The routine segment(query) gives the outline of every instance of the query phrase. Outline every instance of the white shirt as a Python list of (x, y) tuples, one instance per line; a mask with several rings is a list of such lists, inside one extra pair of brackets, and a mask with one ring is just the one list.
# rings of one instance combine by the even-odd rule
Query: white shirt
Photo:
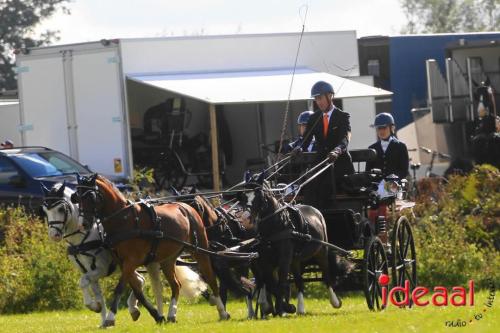
[[(334, 106), (333, 103), (329, 111), (326, 113), (328, 117), (328, 121), (330, 122), (330, 118), (334, 109)], [(325, 112), (324, 114), (323, 112), (323, 118), (324, 116)]]
[(393, 138), (391, 135), (388, 140), (380, 140), (382, 149), (384, 153), (385, 153), (390, 143), (393, 139)]

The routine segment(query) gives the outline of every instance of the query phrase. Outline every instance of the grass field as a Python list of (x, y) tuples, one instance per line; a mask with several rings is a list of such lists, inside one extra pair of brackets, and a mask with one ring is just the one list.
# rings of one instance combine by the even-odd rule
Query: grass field
[[(392, 306), (382, 312), (376, 313), (369, 311), (360, 293), (344, 295), (342, 308), (338, 310), (332, 309), (327, 299), (306, 299), (307, 315), (299, 317), (295, 315), (285, 318), (273, 318), (266, 320), (246, 320), (246, 307), (243, 303), (234, 301), (228, 304), (228, 310), (232, 317), (230, 321), (219, 323), (216, 309), (206, 304), (179, 304), (178, 323), (158, 326), (143, 308), (141, 318), (136, 322), (132, 322), (126, 310), (120, 310), (117, 319), (117, 327), (111, 328), (112, 332), (182, 332), (222, 332), (226, 333), (237, 332), (263, 332), (267, 333), (278, 332), (371, 332), (479, 332), (500, 332), (500, 305), (496, 299), (491, 309), (484, 306), (489, 293), (485, 291), (476, 293), (476, 305), (472, 307), (436, 307), (432, 306), (408, 309), (400, 309)], [(38, 333), (51, 332), (102, 332), (98, 327), (100, 316), (86, 310), (70, 311), (36, 313), (21, 315), (0, 315), (0, 332), (34, 332)], [(445, 321), (465, 321), (467, 325), (463, 327), (446, 327)], [(473, 317), (478, 314), (482, 314), (482, 318), (478, 320)]]

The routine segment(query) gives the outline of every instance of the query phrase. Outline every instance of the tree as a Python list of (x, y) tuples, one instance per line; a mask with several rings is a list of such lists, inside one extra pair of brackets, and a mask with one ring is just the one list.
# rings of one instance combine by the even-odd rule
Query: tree
[(486, 31), (500, 30), (500, 0), (400, 0), (402, 8), (408, 20), (407, 25), (403, 28), (402, 33), (407, 33), (411, 34), (420, 33), (440, 33), (463, 32)]
[(43, 20), (52, 16), (56, 11), (60, 10), (69, 15), (69, 10), (63, 5), (70, 0), (0, 0), (0, 91), (13, 89), (17, 86), (14, 68), (15, 57), (14, 52), (15, 49), (23, 49), (50, 44), (58, 39), (57, 36), (58, 31), (52, 31), (48, 30), (36, 36), (35, 29)]

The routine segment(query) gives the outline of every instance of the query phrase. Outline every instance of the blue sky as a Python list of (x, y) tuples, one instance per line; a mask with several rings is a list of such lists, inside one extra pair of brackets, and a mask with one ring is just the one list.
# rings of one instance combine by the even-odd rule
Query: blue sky
[(337, 30), (356, 30), (359, 37), (378, 34), (391, 35), (398, 34), (405, 23), (405, 19), (398, 0), (245, 0), (183, 0), (179, 1), (163, 0), (73, 0), (68, 6), (72, 12), (70, 16), (59, 13), (49, 20), (43, 23), (40, 29), (45, 28), (59, 30), (61, 39), (58, 44), (90, 41), (108, 38), (176, 36), (202, 34), (206, 35), (217, 34), (285, 32), (301, 31), (301, 17), (305, 12), (304, 4), (309, 5), (306, 23), (306, 31)]

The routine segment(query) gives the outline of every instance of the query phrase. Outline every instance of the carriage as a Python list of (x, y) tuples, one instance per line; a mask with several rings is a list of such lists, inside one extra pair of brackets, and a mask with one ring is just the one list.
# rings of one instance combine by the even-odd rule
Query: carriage
[[(391, 277), (392, 285), (404, 287), (405, 280), (409, 280), (410, 292), (417, 285), (417, 266), (415, 245), (411, 226), (405, 212), (411, 211), (413, 203), (403, 199), (405, 182), (394, 178), (384, 179), (376, 170), (369, 172), (359, 172), (360, 164), (376, 158), (376, 151), (369, 149), (349, 151), (354, 162), (358, 165), (357, 172), (345, 176), (341, 193), (336, 194), (334, 207), (320, 210), (326, 221), (328, 240), (326, 245), (332, 252), (348, 259), (353, 265), (352, 273), (343, 281), (349, 283), (344, 288), (362, 287), (369, 309), (377, 311), (386, 307), (382, 303), (382, 290), (378, 280), (384, 274)], [(291, 160), (286, 167), (281, 168), (275, 175), (277, 192), (281, 192), (285, 202), (300, 203), (303, 199), (300, 194), (300, 189), (324, 168), (329, 166), (316, 165), (311, 168), (311, 163), (315, 158), (314, 153), (303, 153), (297, 158)], [(305, 272), (312, 273), (305, 277), (305, 281), (317, 281), (321, 278), (317, 273), (317, 266), (306, 267)], [(396, 292), (395, 296), (399, 301), (400, 295)], [(302, 185), (297, 180), (302, 178)]]
[[(164, 316), (145, 299), (134, 269), (142, 264), (152, 263), (157, 257), (160, 262), (172, 252), (168, 246), (176, 246), (174, 253), (180, 254), (182, 249), (190, 251), (202, 274), (209, 277), (209, 285), (214, 294), (211, 300), (216, 305), (221, 319), (228, 319), (224, 300), (220, 298), (214, 274), (215, 268), (207, 256), (233, 261), (254, 262), (257, 258), (254, 251), (262, 249), (259, 244), (271, 242), (260, 228), (256, 237), (237, 237), (228, 227), (229, 212), (239, 201), (233, 195), (265, 192), (272, 197), (271, 214), (267, 217), (276, 216), (281, 221), (281, 211), (286, 216), (301, 201), (300, 190), (315, 177), (329, 168), (332, 164), (327, 160), (309, 167), (313, 155), (303, 154), (300, 160), (287, 156), (259, 174), (259, 180), (266, 175), (270, 186), (261, 183), (252, 189), (246, 187), (249, 183), (244, 181), (230, 189), (220, 192), (191, 194), (181, 197), (149, 199), (134, 203), (127, 200), (111, 182), (96, 174), (89, 177), (78, 177), (77, 191), (70, 195), (63, 194), (60, 188), (54, 190), (45, 198), (46, 209), (78, 203), (82, 226), (89, 231), (98, 223), (103, 227), (106, 234), (96, 247), (107, 246), (114, 249), (120, 245), (123, 252), (122, 260), (128, 261), (127, 277), (122, 273), (121, 281), (129, 281), (134, 293), (158, 323), (163, 322)], [(282, 241), (279, 235), (284, 235), (288, 241), (295, 237), (301, 242), (320, 245), (324, 265), (317, 261), (329, 289), (330, 302), (335, 309), (341, 306), (341, 302), (334, 293), (330, 270), (329, 253), (344, 256), (354, 264), (354, 274), (349, 278), (361, 280), (368, 306), (372, 310), (380, 310), (384, 308), (380, 278), (391, 273), (394, 285), (413, 289), (417, 284), (416, 257), (414, 240), (408, 218), (396, 211), (413, 206), (401, 200), (401, 183), (393, 179), (382, 179), (380, 174), (372, 171), (368, 172), (359, 172), (346, 176), (344, 193), (336, 195), (336, 205), (320, 212), (312, 206), (301, 205), (316, 213), (322, 232), (320, 236), (291, 229), (272, 238), (276, 241)], [(278, 309), (277, 313), (292, 312), (287, 296), (282, 288), (286, 283), (289, 271), (279, 268), (279, 292), (275, 295)], [(181, 201), (193, 201), (197, 198), (205, 199), (214, 195), (227, 201), (231, 205), (227, 209), (206, 205), (213, 212), (211, 219), (206, 216), (208, 211), (192, 203), (189, 205)], [(292, 272), (296, 283), (300, 288), (297, 313), (303, 313), (303, 270)], [(354, 162), (359, 164), (375, 157), (375, 151), (371, 150), (350, 151)], [(116, 289), (110, 313), (103, 320), (104, 326), (114, 322), (119, 296), (124, 290)], [(169, 312), (169, 320), (175, 321), (179, 285), (174, 284)], [(170, 284), (176, 280), (172, 278), (175, 261), (169, 260), (162, 268)], [(210, 232), (220, 230), (219, 236), (224, 236), (227, 230), (231, 238), (218, 240), (209, 236)], [(249, 317), (253, 318), (252, 295), (247, 295)], [(49, 223), (65, 225), (68, 215)], [(377, 191), (381, 179), (385, 182), (383, 194)], [(258, 200), (253, 200), (250, 212), (261, 205)], [(73, 213), (72, 220), (77, 221), (78, 213), (73, 207)], [(126, 254), (132, 250), (142, 254), (131, 256)], [(158, 217), (158, 213), (169, 217), (164, 220)], [(281, 197), (277, 209), (275, 197)], [(266, 288), (271, 280), (264, 277)], [(402, 296), (396, 292), (395, 296), (398, 300)], [(290, 183), (277, 183), (284, 179)], [(295, 253), (289, 250), (290, 259)], [(356, 254), (362, 250), (362, 257)], [(158, 246), (163, 241), (161, 251)], [(309, 268), (309, 272), (314, 272), (314, 268)], [(266, 218), (260, 218), (258, 224)]]

